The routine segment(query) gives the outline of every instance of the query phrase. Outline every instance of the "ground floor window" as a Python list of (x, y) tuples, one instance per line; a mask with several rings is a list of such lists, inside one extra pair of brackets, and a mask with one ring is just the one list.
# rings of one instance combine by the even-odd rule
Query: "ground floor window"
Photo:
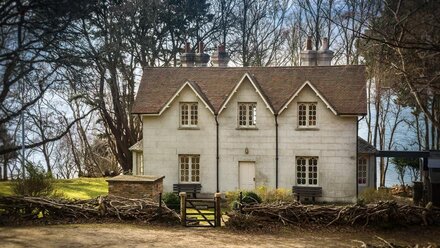
[(296, 176), (297, 184), (300, 185), (318, 185), (318, 157), (304, 157), (300, 156), (302, 157), (296, 157), (296, 166), (297, 172)]
[(367, 183), (367, 158), (365, 157), (359, 157), (358, 162), (358, 184), (361, 185), (366, 185)]
[(183, 183), (196, 183), (200, 182), (200, 155), (179, 155), (179, 170), (180, 182)]
[(143, 154), (139, 152), (136, 152), (136, 171), (137, 175), (142, 175), (144, 174), (143, 159)]

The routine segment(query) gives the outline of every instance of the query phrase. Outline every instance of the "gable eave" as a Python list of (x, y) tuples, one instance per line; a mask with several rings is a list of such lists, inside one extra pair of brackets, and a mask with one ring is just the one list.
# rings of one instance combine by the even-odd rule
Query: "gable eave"
[(226, 99), (221, 105), (220, 109), (219, 107), (218, 115), (224, 110), (229, 102), (232, 98), (234, 94), (238, 91), (238, 89), (244, 81), (245, 78), (248, 78), (251, 84), (254, 88), (265, 104), (266, 106), (272, 114), (276, 114), (273, 108), (268, 99), (267, 100), (261, 89), (261, 87), (259, 87), (257, 82), (246, 72), (235, 86)]
[(287, 109), (290, 104), (299, 94), (305, 87), (305, 86), (309, 86), (315, 93), (319, 98), (322, 101), (326, 104), (327, 108), (331, 110), (331, 111), (334, 115), (338, 115), (338, 113), (335, 109), (320, 92), (307, 80), (300, 86), (298, 90), (293, 93), (292, 95), (279, 111), (278, 114), (279, 115), (286, 109)]
[(169, 108), (174, 101), (180, 94), (183, 89), (187, 86), (190, 87), (190, 88), (194, 93), (203, 103), (208, 110), (213, 114), (214, 114), (214, 109), (212, 108), (210, 103), (208, 104), (207, 100), (204, 99), (194, 87), (191, 83), (190, 81), (186, 81), (176, 92), (165, 104), (161, 109), (158, 114), (150, 114), (150, 116), (160, 116), (165, 110)]

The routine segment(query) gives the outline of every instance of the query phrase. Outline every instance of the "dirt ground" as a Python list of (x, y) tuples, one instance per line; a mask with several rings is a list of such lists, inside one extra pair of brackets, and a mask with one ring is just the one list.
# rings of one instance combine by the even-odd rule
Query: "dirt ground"
[(351, 230), (319, 229), (314, 230), (292, 229), (282, 230), (273, 234), (238, 233), (222, 228), (215, 229), (211, 228), (192, 228), (156, 226), (125, 224), (73, 224), (71, 225), (35, 226), (19, 227), (0, 227), (0, 247), (195, 247), (320, 247), (360, 247), (362, 243), (357, 242), (356, 240), (378, 245), (385, 245), (376, 236), (383, 238), (390, 242), (400, 245), (412, 245), (417, 244), (425, 246), (429, 244), (440, 244), (440, 228), (422, 228), (404, 229), (389, 231)]

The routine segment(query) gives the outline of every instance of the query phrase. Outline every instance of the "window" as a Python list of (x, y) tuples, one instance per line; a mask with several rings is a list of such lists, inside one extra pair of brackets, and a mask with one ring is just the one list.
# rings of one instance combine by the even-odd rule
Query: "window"
[(180, 123), (181, 127), (197, 127), (198, 123), (198, 103), (181, 103), (180, 106)]
[(297, 157), (296, 159), (297, 171), (297, 184), (300, 185), (318, 185), (318, 171), (317, 164), (318, 158), (316, 157)]
[(358, 160), (358, 184), (361, 185), (366, 185), (367, 183), (367, 158), (365, 157), (360, 157)]
[(256, 103), (238, 103), (238, 126), (242, 128), (252, 128), (256, 127)]
[(183, 183), (196, 183), (200, 182), (200, 156), (198, 155), (179, 155), (179, 160), (180, 182)]
[(317, 104), (315, 103), (299, 103), (298, 106), (298, 126), (301, 127), (316, 127), (317, 125), (317, 107), (316, 109)]
[(139, 152), (136, 152), (136, 171), (137, 175), (142, 175), (144, 174), (143, 161), (143, 154)]

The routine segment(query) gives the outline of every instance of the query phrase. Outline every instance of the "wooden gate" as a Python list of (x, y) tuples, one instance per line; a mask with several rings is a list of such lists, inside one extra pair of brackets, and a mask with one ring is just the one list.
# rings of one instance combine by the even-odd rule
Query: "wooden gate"
[(188, 199), (185, 192), (181, 192), (179, 195), (180, 197), (180, 201), (181, 225), (188, 227), (221, 227), (221, 220), (220, 193), (216, 193), (212, 199)]

